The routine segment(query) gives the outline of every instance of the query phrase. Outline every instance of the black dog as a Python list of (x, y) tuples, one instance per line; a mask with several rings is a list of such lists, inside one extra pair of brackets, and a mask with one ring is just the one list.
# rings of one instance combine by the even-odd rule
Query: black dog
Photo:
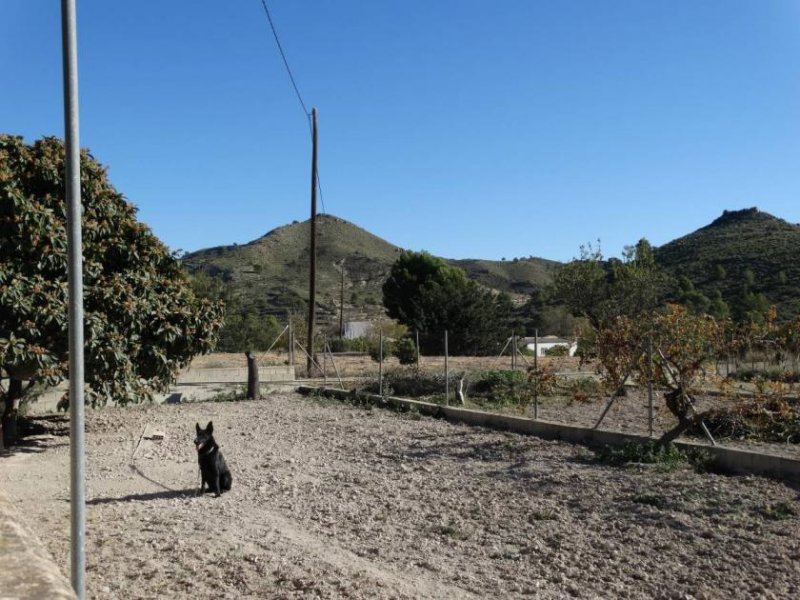
[(214, 491), (217, 498), (222, 492), (231, 490), (232, 477), (221, 452), (213, 437), (213, 422), (210, 421), (205, 429), (201, 429), (199, 423), (196, 424), (197, 436), (194, 441), (198, 454), (199, 467), (201, 472), (201, 483), (200, 492), (202, 493), (207, 484), (209, 491)]

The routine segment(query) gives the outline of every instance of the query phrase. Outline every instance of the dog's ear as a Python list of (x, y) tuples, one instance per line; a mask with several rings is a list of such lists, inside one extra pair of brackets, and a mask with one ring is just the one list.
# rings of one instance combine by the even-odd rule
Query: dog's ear
[(210, 434), (214, 433), (213, 432), (213, 422), (211, 421), (209, 421), (208, 426), (207, 424), (206, 431)]
[(199, 423), (196, 423), (196, 433), (199, 435), (201, 431), (201, 429)]

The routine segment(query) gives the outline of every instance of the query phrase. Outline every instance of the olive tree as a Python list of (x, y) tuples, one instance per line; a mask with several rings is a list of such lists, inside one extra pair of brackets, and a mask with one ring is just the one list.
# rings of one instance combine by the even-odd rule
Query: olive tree
[[(212, 350), (222, 319), (222, 304), (196, 298), (177, 260), (146, 225), (136, 220), (136, 209), (110, 184), (105, 167), (84, 150), (81, 155), (85, 363), (86, 399), (93, 407), (110, 401), (122, 404), (150, 399), (154, 393), (165, 389), (193, 356)], [(2, 424), (5, 443), (13, 442), (18, 407), (26, 385), (37, 383), (56, 384), (68, 375), (67, 237), (64, 175), (65, 155), (63, 142), (50, 136), (27, 145), (20, 136), (0, 135), (0, 377), (7, 384), (0, 392), (4, 405)]]

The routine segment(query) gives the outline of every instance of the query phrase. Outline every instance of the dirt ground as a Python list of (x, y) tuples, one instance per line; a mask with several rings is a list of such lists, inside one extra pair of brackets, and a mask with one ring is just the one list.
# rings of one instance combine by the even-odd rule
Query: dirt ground
[[(88, 593), (94, 599), (317, 598), (800, 598), (800, 500), (797, 487), (769, 479), (665, 470), (652, 466), (609, 467), (598, 463), (589, 449), (575, 445), (457, 425), (412, 414), (362, 408), (290, 394), (274, 394), (260, 401), (113, 408), (87, 412), (88, 498), (87, 529)], [(61, 416), (38, 418), (39, 433), (14, 453), (0, 458), (0, 484), (66, 573), (68, 569), (69, 517), (67, 422)], [(192, 442), (195, 423), (210, 420), (233, 473), (233, 490), (219, 498), (195, 495), (199, 471)], [(146, 428), (165, 432), (164, 440), (139, 440)]]

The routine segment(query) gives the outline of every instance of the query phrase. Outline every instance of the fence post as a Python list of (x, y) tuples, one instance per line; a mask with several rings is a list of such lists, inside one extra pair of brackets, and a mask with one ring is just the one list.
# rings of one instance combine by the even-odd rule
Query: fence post
[(448, 331), (445, 329), (444, 336), (445, 365), (445, 383), (446, 385), (445, 404), (449, 406), (449, 376), (448, 353), (449, 353), (448, 346)]
[(537, 378), (537, 383), (534, 390), (534, 414), (533, 416), (534, 420), (538, 419), (538, 390), (539, 384), (538, 377), (539, 379), (538, 364), (538, 329), (534, 329), (534, 373)]
[(652, 335), (648, 335), (647, 341), (648, 369), (648, 409), (649, 413), (648, 422), (648, 429), (650, 438), (654, 436), (654, 409), (653, 386), (653, 367), (652, 344)]
[(382, 328), (379, 332), (379, 395), (383, 397), (383, 339)]
[(420, 358), (419, 337), (419, 331), (415, 329), (416, 347), (416, 365), (417, 371), (419, 371), (420, 363)]
[(323, 335), (323, 363), (322, 367), (323, 375), (323, 385), (327, 387), (327, 355), (326, 350), (328, 345), (327, 340), (327, 335)]

